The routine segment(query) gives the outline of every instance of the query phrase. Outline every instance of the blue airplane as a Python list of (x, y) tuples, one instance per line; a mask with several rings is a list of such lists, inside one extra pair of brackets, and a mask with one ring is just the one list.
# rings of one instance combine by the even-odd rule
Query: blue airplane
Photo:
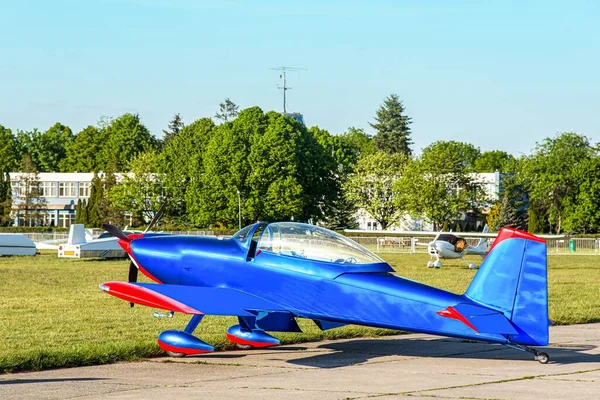
[[(545, 240), (525, 232), (510, 228), (502, 229), (467, 291), (459, 295), (397, 276), (390, 265), (370, 251), (344, 236), (317, 226), (292, 222), (258, 222), (242, 229), (230, 238), (140, 234), (126, 235), (113, 225), (104, 225), (105, 229), (115, 235), (131, 260), (129, 282), (107, 282), (100, 285), (101, 291), (130, 302), (169, 311), (190, 314), (191, 319), (184, 330), (167, 330), (158, 336), (158, 345), (172, 356), (192, 355), (214, 351), (213, 347), (192, 335), (205, 314), (237, 316), (239, 323), (227, 329), (227, 338), (238, 346), (263, 347), (278, 345), (280, 341), (266, 332), (301, 332), (295, 318), (312, 319), (321, 330), (353, 324), (410, 331), (501, 344), (534, 354), (534, 359), (546, 364), (550, 356), (529, 346), (547, 346), (549, 338), (546, 244)], [(138, 270), (157, 283), (137, 283)]]

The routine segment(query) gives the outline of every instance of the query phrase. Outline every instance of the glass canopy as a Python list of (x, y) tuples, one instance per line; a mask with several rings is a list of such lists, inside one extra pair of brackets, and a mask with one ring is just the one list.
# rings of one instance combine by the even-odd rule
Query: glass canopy
[(260, 239), (258, 246), (258, 250), (284, 255), (321, 261), (343, 264), (369, 264), (385, 262), (370, 251), (344, 236), (323, 228), (308, 224), (289, 222), (270, 223), (265, 229)]

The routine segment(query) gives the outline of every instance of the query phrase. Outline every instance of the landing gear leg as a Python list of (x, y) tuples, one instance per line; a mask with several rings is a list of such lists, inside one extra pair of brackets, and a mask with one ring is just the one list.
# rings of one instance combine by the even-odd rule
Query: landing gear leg
[(472, 263), (470, 263), (466, 260), (463, 258), (461, 258), (462, 261), (466, 263), (469, 269), (476, 269), (478, 268), (476, 264)]
[(546, 364), (548, 363), (550, 359), (548, 354), (544, 352), (538, 352), (536, 349), (526, 346), (513, 343), (508, 343), (510, 344), (506, 344), (506, 346), (521, 351), (525, 351), (530, 353), (533, 354), (535, 360), (541, 363), (542, 364)]

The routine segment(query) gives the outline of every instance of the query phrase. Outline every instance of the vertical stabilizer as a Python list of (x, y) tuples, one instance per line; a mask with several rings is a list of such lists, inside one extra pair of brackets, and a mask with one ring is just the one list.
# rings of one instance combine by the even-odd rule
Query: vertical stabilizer
[[(481, 250), (487, 250), (487, 239), (482, 237), (479, 240), (476, 247)], [(488, 225), (486, 224), (483, 229), (482, 232), (483, 233), (487, 233), (488, 231)]]
[(518, 333), (510, 336), (510, 340), (520, 344), (529, 345), (548, 345), (548, 303), (546, 245), (545, 240), (525, 232), (510, 228), (502, 228), (491, 249), (465, 294), (470, 299), (483, 305), (499, 310), (511, 321)]
[(72, 224), (70, 227), (68, 240), (68, 244), (72, 244), (74, 245), (87, 243), (86, 239), (86, 235), (85, 228), (84, 224)]

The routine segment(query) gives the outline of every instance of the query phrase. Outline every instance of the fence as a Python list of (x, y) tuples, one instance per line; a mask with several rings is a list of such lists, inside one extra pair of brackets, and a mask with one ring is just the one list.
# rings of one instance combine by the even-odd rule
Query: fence
[[(428, 254), (427, 244), (436, 238), (433, 234), (432, 236), (412, 237), (349, 237), (349, 238), (370, 250), (379, 253), (399, 253)], [(563, 239), (555, 239), (547, 241), (547, 251), (548, 255), (600, 255), (600, 239), (588, 238), (567, 238)], [(479, 243), (479, 238), (466, 238), (468, 244), (475, 246)], [(486, 239), (488, 247), (493, 243), (493, 239)]]

